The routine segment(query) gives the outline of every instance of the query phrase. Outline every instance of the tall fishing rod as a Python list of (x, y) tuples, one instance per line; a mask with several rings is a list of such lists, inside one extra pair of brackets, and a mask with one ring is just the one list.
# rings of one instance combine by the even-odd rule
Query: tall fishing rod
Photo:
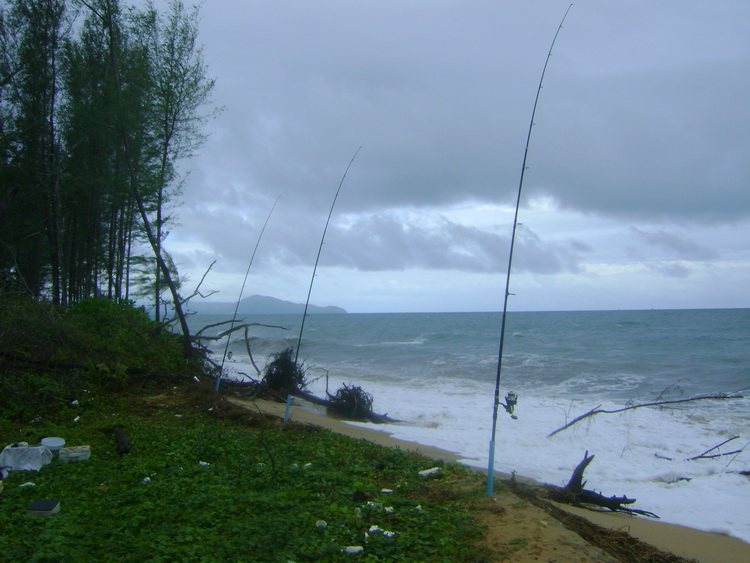
[[(494, 485), (494, 473), (495, 439), (497, 426), (498, 410), (500, 404), (500, 385), (504, 345), (507, 311), (510, 285), (511, 271), (518, 220), (519, 210), (528, 154), (535, 115), (547, 67), (557, 38), (565, 20), (573, 4), (570, 4), (559, 24), (549, 49), (542, 71), (536, 94), (527, 135), (517, 195), (510, 247), (506, 278), (500, 337), (498, 358), (494, 396), (492, 430), (491, 439), (489, 445), (489, 458), (487, 488), (487, 496), (492, 497)], [(510, 392), (506, 398), (505, 410), (512, 415), (517, 397)]]
[(250, 269), (252, 265), (261, 240), (271, 216), (281, 196), (279, 195), (276, 199), (271, 209), (268, 214), (258, 237), (248, 265), (240, 292), (238, 297), (230, 326), (230, 330), (227, 339), (222, 359), (220, 371), (216, 383), (216, 391), (219, 391), (221, 381), (225, 362), (231, 337), (231, 333), (235, 324), (240, 303), (249, 275)]
[(317, 254), (312, 274), (302, 319), (295, 355), (295, 366), (298, 360), (306, 317), (317, 268), (326, 234), (335, 205), (346, 176), (350, 168), (362, 147), (360, 146), (355, 152), (344, 173), (339, 184), (332, 203), (323, 232)]

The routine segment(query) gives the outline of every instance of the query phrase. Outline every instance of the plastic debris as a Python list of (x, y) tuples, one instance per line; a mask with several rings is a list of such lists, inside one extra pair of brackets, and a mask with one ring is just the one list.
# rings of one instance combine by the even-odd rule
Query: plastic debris
[(147, 484), (151, 482), (151, 481), (150, 477), (146, 476), (142, 481), (143, 484)]
[(6, 446), (0, 454), (0, 466), (7, 468), (12, 471), (19, 470), (30, 470), (37, 471), (43, 466), (51, 462), (53, 457), (52, 453), (47, 447), (41, 446), (32, 447), (26, 446), (21, 446), (17, 447), (11, 446)]
[(76, 423), (80, 420), (80, 416), (76, 416), (73, 420), (74, 423)]
[(394, 512), (394, 507), (390, 506), (388, 507), (384, 507), (384, 510), (386, 514), (390, 514)]
[(40, 445), (46, 447), (51, 451), (53, 455), (59, 454), (60, 449), (65, 446), (65, 440), (60, 437), (47, 437), (42, 439)]
[(34, 487), (35, 485), (35, 483), (31, 482), (27, 482), (20, 485), (19, 484), (19, 488), (26, 487)]
[(59, 450), (58, 459), (63, 462), (75, 462), (88, 460), (90, 457), (90, 446), (86, 445), (73, 447), (64, 447)]
[(60, 500), (37, 500), (28, 507), (26, 511), (27, 514), (44, 517), (52, 515), (60, 511)]
[(381, 490), (381, 493), (388, 494), (393, 493), (393, 490), (391, 489), (385, 488)]
[(372, 525), (369, 529), (365, 534), (366, 540), (369, 536), (369, 534), (380, 533), (387, 538), (392, 538), (397, 534), (394, 532), (385, 530), (376, 525)]
[(316, 527), (318, 528), (325, 529), (327, 526), (327, 522), (323, 520), (320, 520), (316, 521)]
[(360, 554), (364, 552), (364, 548), (361, 546), (349, 546), (341, 550), (345, 553), (350, 554)]
[(419, 477), (427, 477), (435, 474), (439, 472), (441, 468), (437, 467), (433, 467), (433, 468), (418, 472)]
[(209, 465), (209, 463), (208, 462), (200, 461), (198, 463), (199, 465), (204, 467)]
[(75, 400), (70, 403), (72, 405), (70, 406), (78, 407), (80, 404), (78, 400)]

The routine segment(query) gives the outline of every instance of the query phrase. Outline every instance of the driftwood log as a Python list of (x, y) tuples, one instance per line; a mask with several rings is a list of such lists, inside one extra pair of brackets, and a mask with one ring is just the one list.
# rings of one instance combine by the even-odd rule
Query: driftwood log
[(589, 455), (587, 450), (583, 459), (574, 470), (568, 484), (563, 488), (548, 486), (547, 495), (550, 500), (576, 506), (593, 505), (609, 509), (611, 511), (642, 515), (654, 518), (660, 518), (655, 514), (648, 511), (631, 508), (622, 505), (631, 505), (638, 499), (631, 499), (624, 495), (620, 497), (616, 496), (607, 497), (592, 490), (584, 489), (586, 483), (583, 479), (584, 472), (595, 456)]

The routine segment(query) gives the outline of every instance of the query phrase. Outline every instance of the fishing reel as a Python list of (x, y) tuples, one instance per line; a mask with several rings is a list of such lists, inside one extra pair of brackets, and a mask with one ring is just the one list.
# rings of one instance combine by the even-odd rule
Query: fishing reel
[(512, 419), (517, 421), (518, 417), (514, 413), (514, 409), (517, 403), (518, 397), (514, 392), (508, 392), (505, 397), (506, 403), (500, 403), (504, 408), (508, 414), (510, 414)]

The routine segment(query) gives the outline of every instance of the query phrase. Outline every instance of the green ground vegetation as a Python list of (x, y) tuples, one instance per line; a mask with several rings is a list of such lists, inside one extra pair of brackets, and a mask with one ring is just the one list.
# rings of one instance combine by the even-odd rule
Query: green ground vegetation
[[(62, 436), (69, 446), (90, 445), (91, 457), (85, 461), (64, 463), (57, 458), (37, 472), (11, 471), (0, 495), (0, 558), (12, 561), (175, 561), (474, 561), (482, 555), (476, 544), (482, 534), (468, 507), (483, 491), (482, 480), (471, 470), (294, 423), (287, 424), (235, 405), (214, 393), (210, 378), (198, 370), (198, 360), (182, 358), (180, 341), (163, 331), (132, 305), (92, 302), (66, 311), (28, 302), (3, 301), (0, 327), (0, 384), (3, 400), (0, 433), (0, 445), (24, 441), (35, 445), (45, 436)], [(47, 517), (26, 515), (26, 507), (38, 499), (60, 500), (60, 513)], [(130, 453), (118, 455), (112, 428), (121, 428), (130, 440)], [(441, 471), (423, 478), (418, 472), (439, 465)], [(18, 360), (19, 356), (45, 362), (37, 365)], [(345, 553), (347, 547), (362, 547), (360, 554)]]

